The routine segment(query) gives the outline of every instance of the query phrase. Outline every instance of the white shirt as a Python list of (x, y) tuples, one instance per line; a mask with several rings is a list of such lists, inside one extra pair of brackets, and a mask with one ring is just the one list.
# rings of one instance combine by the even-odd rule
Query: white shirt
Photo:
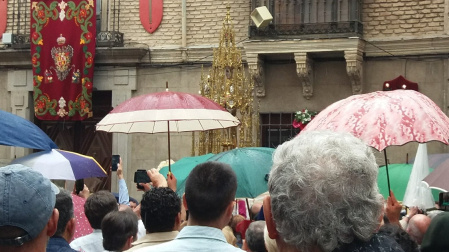
[(138, 221), (138, 228), (137, 239), (141, 239), (141, 238), (145, 237), (146, 233), (146, 230), (142, 220), (140, 218)]
[(103, 247), (103, 240), (102, 233), (101, 229), (94, 229), (94, 230), (91, 234), (77, 238), (70, 243), (71, 248), (81, 252), (102, 252), (106, 251)]

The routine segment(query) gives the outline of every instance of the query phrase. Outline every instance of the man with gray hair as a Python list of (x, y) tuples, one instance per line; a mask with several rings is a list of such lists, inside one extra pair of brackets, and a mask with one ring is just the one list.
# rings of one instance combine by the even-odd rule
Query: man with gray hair
[(69, 243), (73, 238), (75, 233), (75, 229), (76, 223), (74, 215), (74, 210), (72, 198), (69, 192), (61, 188), (60, 191), (56, 196), (56, 202), (55, 207), (59, 212), (59, 218), (56, 232), (50, 239), (47, 246), (47, 252), (77, 252), (70, 247)]
[(303, 252), (316, 251), (373, 251), (403, 251), (392, 238), (376, 234), (383, 212), (383, 199), (378, 190), (377, 181), (378, 167), (371, 149), (360, 140), (347, 133), (339, 133), (327, 131), (311, 131), (302, 133), (293, 139), (279, 146), (274, 154), (273, 164), (268, 183), (270, 195), (264, 199), (264, 214), (270, 238), (275, 239), (280, 251), (299, 251)]
[(247, 230), (246, 229), (244, 244), (245, 242), (246, 251), (255, 252), (267, 252), (267, 250), (265, 246), (264, 235), (265, 221), (255, 221), (250, 224)]

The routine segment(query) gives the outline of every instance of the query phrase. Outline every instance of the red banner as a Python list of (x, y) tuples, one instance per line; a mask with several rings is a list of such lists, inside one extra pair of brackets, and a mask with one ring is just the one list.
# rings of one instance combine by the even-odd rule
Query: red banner
[(5, 33), (7, 22), (7, 0), (0, 0), (0, 38), (2, 38), (4, 31)]
[(92, 95), (95, 48), (96, 20), (94, 0), (73, 0), (68, 2), (51, 0), (36, 1), (31, 0), (31, 48), (34, 91), (33, 97), (35, 114), (40, 120), (82, 120), (92, 116)]

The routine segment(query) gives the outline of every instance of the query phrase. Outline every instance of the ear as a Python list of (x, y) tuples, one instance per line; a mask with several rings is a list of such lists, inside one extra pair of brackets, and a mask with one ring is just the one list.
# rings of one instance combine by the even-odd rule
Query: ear
[(229, 216), (228, 223), (229, 221), (232, 217), (233, 212), (235, 205), (235, 201), (231, 201), (228, 206), (226, 210), (226, 216)]
[(270, 196), (266, 196), (263, 201), (263, 210), (267, 228), (269, 236), (272, 239), (277, 239), (279, 236), (276, 229), (275, 223), (272, 216), (271, 207), (271, 198)]
[(66, 226), (66, 231), (68, 234), (70, 239), (68, 240), (72, 240), (72, 239), (75, 233), (76, 225), (76, 221), (74, 216), (72, 219), (70, 219)]
[(184, 206), (185, 210), (188, 210), (188, 208), (186, 200), (185, 193), (183, 193), (182, 200), (182, 202)]
[(173, 227), (173, 231), (178, 231), (180, 228), (180, 226), (182, 222), (181, 212), (179, 212), (175, 218), (175, 222)]
[(51, 216), (48, 222), (47, 223), (47, 236), (50, 237), (54, 235), (57, 230), (57, 226), (59, 218), (59, 211), (55, 208), (54, 208)]
[(124, 246), (124, 249), (122, 250), (127, 250), (132, 247), (132, 244), (134, 240), (134, 236), (130, 236), (127, 240)]
[(247, 251), (249, 251), (248, 245), (247, 244), (246, 239), (243, 239), (242, 250)]

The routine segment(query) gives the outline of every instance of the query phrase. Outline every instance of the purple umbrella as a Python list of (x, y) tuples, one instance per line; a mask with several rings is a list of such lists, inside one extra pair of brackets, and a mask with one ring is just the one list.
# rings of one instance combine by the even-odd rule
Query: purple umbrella
[(11, 164), (22, 164), (31, 168), (43, 174), (43, 176), (50, 179), (63, 180), (75, 180), (92, 177), (105, 177), (108, 175), (101, 166), (93, 157), (82, 155), (78, 153), (55, 149), (50, 150), (52, 151), (44, 151), (31, 154), (24, 157), (13, 160)]

